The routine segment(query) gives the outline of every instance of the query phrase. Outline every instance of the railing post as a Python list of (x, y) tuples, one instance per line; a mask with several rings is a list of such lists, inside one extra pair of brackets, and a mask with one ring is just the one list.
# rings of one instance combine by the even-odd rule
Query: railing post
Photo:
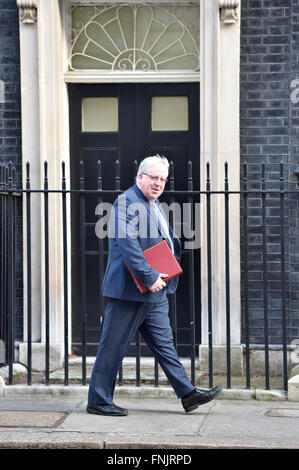
[(63, 251), (64, 273), (64, 371), (65, 375), (64, 380), (65, 385), (68, 385), (69, 374), (68, 351), (69, 334), (68, 329), (68, 267), (67, 269), (68, 261), (68, 256), (67, 225), (67, 220), (66, 197), (66, 186), (65, 167), (65, 163), (63, 160), (62, 165), (62, 204), (63, 226)]
[(4, 160), (0, 163), (0, 196), (1, 207), (0, 218), (1, 216), (0, 224), (0, 244), (0, 267), (1, 271), (0, 300), (0, 342), (1, 340), (0, 349), (0, 364), (6, 364), (6, 323), (5, 319), (6, 305), (6, 288), (7, 284), (6, 279), (7, 272), (6, 253), (6, 202), (7, 198), (5, 193), (6, 187), (6, 183), (5, 179), (6, 171)]
[(10, 162), (8, 168), (8, 189), (9, 193), (8, 196), (7, 219), (7, 251), (8, 255), (7, 260), (8, 264), (7, 275), (7, 317), (8, 332), (7, 345), (8, 355), (9, 377), (8, 381), (11, 386), (13, 379), (14, 346), (14, 225), (14, 216), (13, 212), (14, 207), (13, 200), (13, 187), (12, 166), (12, 162)]
[(283, 168), (283, 164), (281, 161), (280, 166), (280, 230), (281, 252), (281, 286), (282, 308), (282, 331), (283, 353), (283, 378), (284, 390), (287, 391), (288, 389), (288, 375), (287, 352), (287, 346), (286, 323), (286, 278), (285, 261), (284, 222), (285, 196), (284, 185)]
[[(119, 176), (120, 172), (120, 168), (119, 159), (115, 161), (115, 190), (118, 191), (120, 190), (120, 178)], [(118, 375), (119, 379), (119, 385), (122, 385), (123, 377), (123, 364), (121, 363)], [(136, 382), (138, 382), (137, 369), (137, 365), (136, 368)], [(136, 365), (138, 361), (137, 358), (137, 352), (136, 354)], [(136, 337), (136, 348), (137, 346), (137, 335)], [(120, 156), (120, 152), (118, 152), (118, 157)], [(139, 333), (135, 334), (138, 335), (138, 334)]]
[[(189, 290), (190, 312), (190, 323), (191, 355), (191, 383), (195, 386), (195, 308), (194, 285), (194, 251), (191, 246), (188, 253), (189, 263)], [(188, 192), (192, 192), (193, 190), (192, 165), (192, 161), (188, 161)], [(188, 193), (188, 203), (191, 207), (190, 208), (190, 227), (192, 231), (194, 221), (193, 220), (193, 195)]]
[(248, 212), (248, 194), (247, 171), (247, 163), (245, 162), (243, 166), (243, 184), (244, 206), (243, 214), (244, 236), (244, 288), (245, 296), (244, 300), (245, 326), (246, 355), (246, 388), (250, 389), (250, 350), (249, 327), (249, 310), (248, 279), (248, 230), (247, 226)]
[(82, 160), (80, 162), (80, 243), (81, 265), (81, 311), (82, 333), (82, 384), (86, 386), (86, 319), (86, 264), (85, 253), (86, 249), (85, 236), (85, 197), (84, 190), (85, 186), (84, 175), (84, 164)]
[[(170, 302), (172, 317), (172, 326), (174, 338), (174, 344), (176, 347), (177, 343), (177, 308), (176, 293), (172, 293), (170, 297)], [(169, 165), (169, 188), (171, 193), (170, 196), (170, 202), (171, 206), (175, 201), (175, 195), (174, 193), (175, 189), (174, 166), (174, 164), (172, 160)], [(170, 219), (169, 221), (172, 228), (174, 228), (173, 225), (173, 215), (174, 214), (170, 213)]]
[(49, 307), (49, 213), (48, 190), (48, 164), (46, 160), (44, 163), (44, 220), (45, 240), (44, 244), (45, 252), (45, 357), (46, 363), (45, 376), (46, 384), (50, 383), (49, 382), (50, 356), (50, 330)]
[(28, 366), (27, 375), (27, 381), (28, 385), (31, 385), (32, 379), (32, 298), (31, 257), (31, 212), (30, 169), (30, 164), (28, 161), (26, 164), (26, 214), (27, 252), (27, 368)]
[(206, 189), (207, 215), (206, 214), (207, 234), (207, 261), (208, 297), (208, 338), (209, 372), (209, 386), (212, 387), (213, 385), (213, 349), (212, 326), (212, 265), (211, 242), (211, 196), (210, 173), (210, 165), (208, 161), (206, 167), (207, 168)]
[(231, 340), (230, 329), (230, 258), (229, 247), (230, 243), (229, 234), (229, 195), (228, 172), (228, 164), (229, 163), (225, 162), (225, 220), (225, 259), (226, 281), (226, 343), (227, 365), (227, 388), (231, 388), (231, 349), (230, 344)]
[[(98, 241), (99, 245), (99, 271), (100, 278), (99, 280), (101, 286), (104, 275), (104, 245), (103, 238), (99, 237)], [(98, 205), (103, 203), (102, 186), (102, 167), (100, 159), (97, 163), (97, 170), (98, 174), (97, 179), (98, 201)], [(102, 296), (100, 296), (100, 314), (101, 312), (100, 321), (100, 335), (101, 335), (104, 317), (104, 300)]]
[(268, 327), (268, 280), (267, 259), (266, 228), (266, 198), (265, 175), (265, 166), (266, 165), (262, 164), (262, 231), (263, 271), (263, 301), (264, 317), (264, 321), (265, 361), (265, 385), (268, 391), (270, 387), (269, 382), (269, 350)]

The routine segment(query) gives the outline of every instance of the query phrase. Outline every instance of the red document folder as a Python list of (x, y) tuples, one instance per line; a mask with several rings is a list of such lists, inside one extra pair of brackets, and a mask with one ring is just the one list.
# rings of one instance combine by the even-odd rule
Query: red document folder
[[(143, 253), (149, 265), (153, 268), (160, 273), (168, 274), (167, 278), (163, 278), (164, 281), (168, 281), (174, 277), (180, 275), (183, 271), (165, 240), (143, 251)], [(140, 280), (136, 278), (127, 266), (138, 288), (142, 294), (149, 292), (149, 289), (143, 285), (143, 284)]]

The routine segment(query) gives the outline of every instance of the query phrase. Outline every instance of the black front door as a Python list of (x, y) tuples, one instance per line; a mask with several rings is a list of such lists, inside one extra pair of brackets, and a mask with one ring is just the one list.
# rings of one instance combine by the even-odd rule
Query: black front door
[[(188, 175), (188, 161), (192, 161), (194, 189), (199, 189), (199, 83), (164, 84), (132, 84), (70, 85), (71, 173), (72, 189), (78, 189), (80, 180), (79, 163), (81, 159), (84, 164), (84, 179), (85, 189), (97, 189), (98, 161), (101, 161), (102, 183), (103, 190), (114, 190), (118, 187), (124, 190), (133, 184), (136, 173), (136, 164), (146, 157), (157, 153), (165, 155), (174, 165), (175, 190), (186, 190)], [(104, 299), (100, 297), (101, 279), (107, 256), (107, 240), (99, 241), (95, 234), (95, 227), (98, 217), (94, 212), (99, 201), (98, 195), (90, 193), (85, 200), (85, 239), (86, 293), (86, 331), (87, 354), (95, 356), (100, 334), (100, 326), (104, 308)], [(82, 314), (81, 291), (82, 282), (79, 219), (80, 196), (75, 195), (72, 199), (72, 332), (74, 353), (80, 354), (80, 345), (82, 338)], [(186, 275), (182, 276), (175, 301), (171, 302), (171, 315), (175, 331), (175, 336), (179, 354), (188, 357), (190, 350), (190, 329), (189, 268), (188, 253), (183, 249), (182, 266)], [(195, 309), (198, 316), (200, 311), (199, 250), (194, 250), (196, 298)], [(104, 193), (103, 201), (112, 203), (118, 194), (113, 192)], [(176, 202), (187, 201), (186, 197), (176, 195)], [(195, 340), (197, 345), (201, 339), (198, 326)], [(102, 266), (99, 254), (104, 251), (104, 262)], [(171, 202), (166, 193), (161, 200)], [(115, 161), (119, 162), (117, 171)]]

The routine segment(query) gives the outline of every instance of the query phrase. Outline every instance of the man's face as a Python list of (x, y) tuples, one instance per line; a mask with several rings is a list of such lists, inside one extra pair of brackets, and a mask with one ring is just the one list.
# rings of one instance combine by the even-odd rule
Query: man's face
[(168, 174), (167, 170), (164, 165), (160, 164), (156, 164), (151, 166), (147, 169), (146, 173), (140, 173), (138, 177), (138, 185), (140, 189), (144, 195), (149, 201), (153, 201), (159, 197), (163, 193)]

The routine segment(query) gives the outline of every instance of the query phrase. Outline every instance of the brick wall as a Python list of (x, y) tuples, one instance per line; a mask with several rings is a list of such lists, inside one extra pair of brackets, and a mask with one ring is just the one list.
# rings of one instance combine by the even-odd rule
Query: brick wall
[[(291, 82), (299, 76), (298, 55), (299, 45), (299, 0), (242, 0), (241, 19), (241, 132), (240, 140), (241, 148), (241, 162), (247, 162), (249, 187), (260, 188), (261, 164), (265, 163), (266, 175), (266, 188), (278, 187), (280, 162), (284, 161), (286, 188), (295, 189), (297, 185), (297, 179), (293, 171), (298, 164), (298, 120), (299, 105), (291, 102)], [(264, 325), (264, 294), (262, 289), (263, 269), (261, 212), (261, 201), (253, 198), (249, 205), (249, 259), (250, 343), (263, 343)], [(273, 344), (281, 344), (282, 338), (280, 275), (280, 237), (279, 200), (276, 194), (267, 200), (268, 208), (266, 213), (267, 261), (268, 272), (269, 342)], [(299, 290), (298, 195), (292, 194), (286, 197), (285, 237), (287, 281), (287, 333), (289, 342), (299, 337)]]
[[(22, 180), (21, 139), (20, 70), (18, 7), (15, 0), (0, 0), (0, 159), (6, 162), (12, 161), (16, 168), (17, 185), (20, 185)], [(22, 298), (22, 224), (21, 199), (19, 199), (17, 210), (17, 227), (16, 266), (17, 288), (17, 307), (15, 323), (16, 327), (17, 337), (21, 340), (22, 334), (22, 317), (23, 313)]]
[[(290, 178), (292, 188), (299, 189), (299, 180), (294, 174), (295, 169), (299, 166), (299, 0), (291, 0), (291, 15), (290, 62), (291, 60), (290, 68), (291, 90), (290, 115)], [(291, 288), (290, 305), (291, 309), (290, 328), (290, 332), (291, 338), (299, 338), (299, 198), (295, 195), (291, 197), (290, 208), (290, 263), (291, 269), (290, 278)]]

